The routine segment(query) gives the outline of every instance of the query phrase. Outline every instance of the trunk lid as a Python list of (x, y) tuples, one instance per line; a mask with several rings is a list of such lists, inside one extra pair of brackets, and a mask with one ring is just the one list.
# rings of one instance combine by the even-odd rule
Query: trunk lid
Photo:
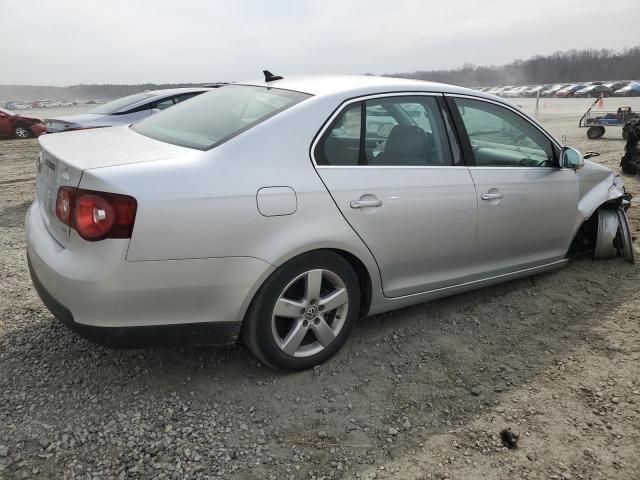
[(77, 187), (80, 182), (82, 171), (67, 164), (56, 157), (47, 150), (42, 148), (37, 161), (36, 193), (43, 219), (47, 229), (57, 242), (66, 247), (70, 234), (70, 228), (58, 219), (55, 212), (58, 189), (63, 186), (68, 186)]
[(46, 135), (39, 138), (41, 149), (37, 164), (36, 191), (37, 197), (45, 225), (50, 233), (60, 245), (67, 247), (71, 230), (57, 218), (55, 210), (58, 189), (63, 186), (79, 187), (84, 170), (173, 158), (179, 154), (195, 154), (194, 150), (165, 143), (145, 137), (130, 130), (128, 126), (90, 130)]

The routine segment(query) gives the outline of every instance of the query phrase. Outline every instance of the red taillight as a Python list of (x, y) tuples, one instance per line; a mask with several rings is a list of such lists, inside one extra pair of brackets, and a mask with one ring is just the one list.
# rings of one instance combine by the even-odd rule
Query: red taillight
[(132, 197), (119, 194), (61, 187), (58, 192), (56, 206), (56, 215), (64, 223), (75, 229), (82, 238), (91, 241), (96, 241), (108, 238), (131, 238), (137, 206), (136, 200)]
[(71, 220), (72, 210), (75, 193), (76, 188), (66, 187), (61, 187), (58, 191), (56, 203), (56, 215), (61, 221), (67, 225), (71, 225)]

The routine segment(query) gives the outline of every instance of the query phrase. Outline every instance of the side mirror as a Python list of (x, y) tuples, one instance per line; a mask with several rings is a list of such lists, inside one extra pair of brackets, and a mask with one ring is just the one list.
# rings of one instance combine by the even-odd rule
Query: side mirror
[(567, 168), (575, 170), (581, 169), (584, 165), (584, 159), (581, 153), (575, 149), (570, 147), (563, 147), (560, 162), (560, 166), (563, 168)]

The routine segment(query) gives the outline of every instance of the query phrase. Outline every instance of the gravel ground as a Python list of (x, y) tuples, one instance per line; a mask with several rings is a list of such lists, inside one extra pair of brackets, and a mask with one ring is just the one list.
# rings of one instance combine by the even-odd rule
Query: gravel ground
[[(34, 195), (34, 165), (38, 141), (0, 141), (0, 478), (95, 478), (364, 479), (640, 479), (640, 331), (639, 268), (617, 260), (599, 262), (577, 259), (560, 271), (511, 282), (361, 321), (342, 351), (333, 360), (311, 371), (283, 376), (260, 366), (242, 346), (227, 349), (177, 348), (114, 351), (91, 343), (61, 327), (43, 306), (32, 288), (26, 266), (23, 217)], [(578, 148), (603, 152), (596, 160), (616, 168), (624, 146), (617, 132), (597, 141), (587, 141), (584, 130), (578, 130), (576, 111), (552, 110), (564, 100), (546, 100), (543, 122), (557, 135)], [(499, 433), (508, 427), (520, 437), (516, 449), (504, 447)], [(630, 211), (633, 233), (638, 237), (640, 210), (636, 203)], [(627, 188), (640, 199), (638, 178), (626, 177)]]

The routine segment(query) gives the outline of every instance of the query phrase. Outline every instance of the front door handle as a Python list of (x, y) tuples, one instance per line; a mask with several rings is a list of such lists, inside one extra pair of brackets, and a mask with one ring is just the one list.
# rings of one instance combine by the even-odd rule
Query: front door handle
[(363, 200), (351, 201), (350, 204), (351, 208), (355, 209), (371, 207), (379, 207), (383, 204), (381, 200), (375, 199), (376, 200), (370, 199), (372, 200)]
[(503, 193), (499, 192), (494, 192), (490, 193), (484, 193), (481, 195), (481, 199), (487, 201), (494, 200), (498, 200), (503, 198)]

